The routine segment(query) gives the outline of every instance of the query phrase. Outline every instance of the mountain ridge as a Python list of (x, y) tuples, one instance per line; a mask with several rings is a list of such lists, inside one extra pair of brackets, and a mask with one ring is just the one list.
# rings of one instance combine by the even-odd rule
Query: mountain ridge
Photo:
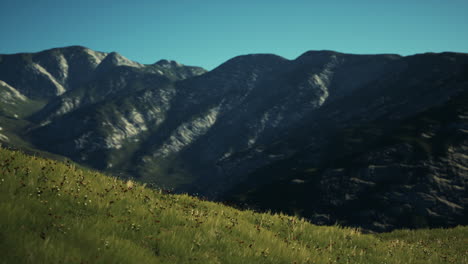
[[(432, 179), (442, 167), (453, 166), (429, 152), (420, 160), (417, 149), (428, 145), (427, 140), (414, 135), (397, 138), (386, 131), (397, 131), (406, 120), (414, 120), (419, 113), (431, 113), (426, 116), (448, 131), (454, 129), (442, 122), (436, 113), (428, 110), (437, 108), (452, 109), (453, 99), (463, 95), (467, 88), (468, 54), (444, 53), (401, 56), (392, 54), (372, 55), (358, 55), (327, 51), (307, 51), (292, 61), (273, 54), (253, 54), (236, 56), (210, 71), (165, 60), (145, 65), (133, 62), (116, 53), (99, 53), (80, 46), (2, 59), (0, 55), (0, 79), (31, 100), (36, 105), (44, 105), (40, 110), (31, 106), (27, 115), (0, 117), (0, 122), (8, 122), (3, 131), (4, 136), (16, 138), (8, 144), (22, 144), (67, 157), (87, 165), (125, 178), (130, 177), (180, 192), (196, 193), (214, 199), (229, 199), (239, 204), (253, 200), (255, 205), (264, 208), (273, 191), (267, 192), (270, 180), (276, 183), (278, 179), (301, 186), (301, 178), (290, 168), (299, 167), (324, 180), (308, 187), (328, 197), (329, 192), (319, 186), (351, 186), (358, 189), (363, 186), (345, 183), (349, 181), (369, 182), (364, 175), (330, 172), (335, 169), (351, 170), (358, 165), (363, 172), (374, 164), (352, 163), (353, 149), (374, 154), (376, 148), (358, 134), (368, 134), (370, 142), (378, 138), (393, 139), (387, 147), (399, 155), (422, 161), (417, 170), (398, 170), (402, 178), (417, 174), (427, 188), (423, 193), (436, 197), (447, 194)], [(465, 223), (466, 219), (458, 218), (463, 212), (442, 209), (443, 199), (434, 203), (421, 203), (405, 213), (417, 215), (421, 225), (444, 226), (430, 211), (457, 218), (456, 223)], [(357, 225), (351, 213), (344, 216), (320, 210), (329, 201), (322, 201), (316, 211), (304, 205), (309, 198), (296, 196), (303, 208), (296, 208), (286, 202), (270, 209), (288, 211), (301, 210), (309, 216), (328, 214), (329, 219), (319, 223), (332, 223), (339, 220), (346, 224)], [(416, 223), (400, 221), (384, 210), (370, 206), (375, 224), (366, 221), (365, 228), (382, 231), (411, 226)], [(455, 151), (462, 167), (468, 162), (464, 157), (466, 141), (462, 140), (451, 145), (437, 145), (442, 153)], [(261, 188), (256, 197), (237, 200), (251, 190), (241, 189), (250, 182)], [(346, 153), (351, 161), (343, 169), (325, 165), (337, 161)], [(456, 195), (450, 202), (462, 207), (468, 202), (465, 194)], [(468, 173), (463, 170), (453, 173), (454, 178), (466, 179)], [(283, 170), (267, 170), (278, 164), (290, 164)], [(284, 162), (298, 156), (304, 165)], [(428, 135), (437, 134), (428, 126), (420, 133)], [(447, 111), (445, 118), (452, 120), (456, 112)], [(372, 175), (389, 174), (383, 168)], [(465, 119), (457, 119), (458, 126), (465, 126)], [(271, 179), (258, 171), (269, 171)], [(400, 199), (392, 193), (387, 199)], [(334, 199), (346, 201), (346, 195)], [(393, 160), (403, 165), (407, 160)], [(456, 104), (457, 111), (466, 111)], [(459, 187), (466, 191), (466, 183)]]

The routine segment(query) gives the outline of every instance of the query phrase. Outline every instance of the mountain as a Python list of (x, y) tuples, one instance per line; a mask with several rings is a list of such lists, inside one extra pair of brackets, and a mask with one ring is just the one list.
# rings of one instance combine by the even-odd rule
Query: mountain
[[(206, 72), (203, 68), (185, 66), (172, 61), (162, 60), (152, 65), (143, 65), (129, 60), (115, 52), (109, 53), (98, 52), (79, 46), (53, 49), (33, 54), (0, 55), (0, 78), (3, 86), (12, 88), (34, 104), (38, 106), (22, 115), (18, 112), (12, 113), (13, 117), (2, 121), (4, 132), (13, 134), (22, 138), (9, 143), (14, 146), (32, 143), (41, 149), (72, 157), (74, 152), (79, 150), (80, 143), (62, 151), (56, 150), (56, 146), (60, 146), (60, 140), (69, 140), (62, 135), (64, 130), (78, 136), (70, 143), (79, 142), (82, 130), (75, 122), (72, 126), (65, 126), (61, 121), (51, 122), (58, 120), (71, 120), (62, 117), (72, 112), (72, 116), (80, 113), (93, 115), (100, 114), (93, 109), (108, 101), (108, 109), (118, 107), (110, 102), (113, 97), (117, 100), (113, 103), (121, 103), (117, 98), (124, 100), (142, 96), (148, 101), (152, 101), (153, 97), (163, 96), (162, 100), (166, 100), (166, 92), (170, 94), (172, 88), (166, 87), (176, 80), (192, 77)], [(124, 140), (128, 132), (126, 118), (121, 125), (122, 130), (116, 132), (118, 124), (112, 127), (112, 131), (100, 131), (97, 125), (89, 128), (94, 132), (103, 134), (111, 145), (118, 145), (120, 140)], [(40, 134), (48, 123), (50, 127), (59, 126), (60, 131), (55, 134)], [(2, 100), (2, 111), (11, 111), (12, 104)], [(119, 113), (110, 113), (114, 122), (118, 122)], [(155, 114), (147, 113), (150, 119), (155, 119), (159, 109), (155, 109)], [(137, 104), (146, 109), (150, 106), (138, 100)], [(118, 138), (117, 132), (122, 133), (124, 138)], [(15, 107), (22, 110), (26, 111), (26, 107)], [(168, 90), (160, 91), (160, 87)], [(3, 115), (0, 118), (7, 117)]]
[(466, 263), (466, 255), (468, 227), (458, 227), (450, 229), (402, 230), (380, 234), (364, 234), (357, 229), (334, 226), (315, 226), (302, 218), (280, 214), (262, 214), (247, 210), (242, 211), (217, 203), (205, 201), (191, 196), (169, 194), (130, 181), (126, 182), (94, 171), (80, 169), (72, 162), (68, 161), (64, 163), (26, 155), (20, 152), (0, 148), (0, 237), (0, 251), (2, 255), (2, 263), (327, 263), (345, 261), (351, 263)]
[[(381, 231), (404, 227), (416, 228), (426, 226), (451, 226), (467, 223), (466, 200), (467, 156), (467, 109), (468, 93), (464, 93), (442, 105), (402, 120), (388, 121), (375, 121), (333, 132), (325, 143), (320, 158), (316, 154), (314, 145), (306, 145), (291, 156), (269, 164), (252, 172), (244, 182), (233, 190), (229, 196), (235, 203), (246, 203), (251, 207), (299, 214), (307, 217), (316, 223), (327, 224), (339, 223), (345, 225), (362, 226)], [(281, 149), (267, 150), (273, 153), (282, 152), (281, 148), (291, 146), (277, 146)], [(293, 137), (289, 142), (298, 143)], [(307, 133), (305, 129), (297, 133)]]
[[(176, 62), (163, 60), (151, 65), (144, 65), (131, 61), (116, 53), (96, 52), (83, 47), (68, 47), (32, 54), (0, 55), (0, 79), (10, 94), (19, 94), (36, 106), (19, 117), (2, 105), (2, 120), (8, 120), (9, 126), (0, 124), (11, 145), (22, 145), (70, 158), (79, 163), (125, 178), (131, 178), (180, 192), (186, 192), (249, 207), (299, 214), (321, 224), (337, 223), (379, 231), (405, 227), (431, 227), (467, 224), (466, 212), (468, 167), (467, 120), (468, 55), (457, 53), (428, 53), (404, 57), (390, 54), (374, 55), (357, 55), (326, 51), (309, 51), (293, 60), (270, 54), (254, 54), (235, 57), (209, 72), (197, 67), (184, 66)], [(11, 95), (23, 110), (20, 97)]]

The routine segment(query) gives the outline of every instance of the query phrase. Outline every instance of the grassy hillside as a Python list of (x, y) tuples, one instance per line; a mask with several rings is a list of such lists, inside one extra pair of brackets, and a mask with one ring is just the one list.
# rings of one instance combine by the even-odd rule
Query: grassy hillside
[(278, 214), (261, 214), (250, 211), (241, 211), (212, 202), (202, 201), (186, 195), (170, 195), (129, 182), (124, 182), (95, 172), (77, 169), (74, 165), (28, 156), (18, 152), (0, 149), (0, 263), (468, 263), (468, 227), (411, 231), (398, 231), (379, 235), (361, 234), (358, 230), (336, 227), (315, 226), (299, 218)]

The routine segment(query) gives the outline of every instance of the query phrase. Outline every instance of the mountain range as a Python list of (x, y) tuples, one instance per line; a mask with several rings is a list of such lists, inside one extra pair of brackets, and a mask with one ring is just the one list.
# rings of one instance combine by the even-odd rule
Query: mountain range
[(292, 61), (273, 54), (254, 54), (235, 57), (211, 71), (166, 60), (146, 65), (132, 61), (115, 52), (110, 53), (98, 52), (78, 45), (35, 53), (0, 55), (0, 143), (44, 155), (68, 158), (78, 163), (123, 178), (131, 178), (166, 189), (198, 195), (241, 207), (284, 212), (303, 216), (318, 224), (341, 224), (376, 231), (388, 231), (396, 228), (443, 227), (468, 224), (467, 210), (468, 148), (468, 54), (454, 53), (429, 53), (403, 57), (395, 54), (369, 55), (344, 54), (332, 51), (308, 51)]

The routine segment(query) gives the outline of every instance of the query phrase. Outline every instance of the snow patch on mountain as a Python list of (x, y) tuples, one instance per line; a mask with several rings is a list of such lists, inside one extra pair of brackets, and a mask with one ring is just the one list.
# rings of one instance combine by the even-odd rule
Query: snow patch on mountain
[(85, 49), (85, 52), (89, 55), (90, 59), (90, 61), (93, 65), (95, 67), (101, 63), (104, 58), (108, 55), (108, 53), (98, 52), (89, 49)]
[(66, 90), (47, 70), (40, 65), (36, 63), (31, 64), (36, 71), (36, 72), (45, 76), (51, 81), (54, 86), (55, 86), (56, 90), (55, 94), (58, 95), (60, 95), (66, 92)]
[(119, 54), (115, 52), (113, 52), (108, 54), (102, 62), (100, 66), (106, 65), (103, 67), (116, 66), (126, 66), (140, 68), (145, 67), (145, 66), (139, 63), (130, 60)]
[(175, 89), (169, 89), (167, 90), (163, 89), (158, 90), (151, 90), (147, 91), (141, 96), (139, 98), (143, 104), (150, 105), (154, 105), (141, 113), (143, 115), (144, 119), (153, 122), (153, 124), (158, 125), (164, 121), (164, 114), (170, 107), (170, 100), (174, 97), (175, 93)]
[(42, 127), (47, 125), (51, 123), (51, 121), (49, 120), (45, 120), (47, 121), (42, 121), (39, 125), (39, 127)]
[(299, 86), (299, 90), (309, 90), (313, 92), (316, 97), (310, 102), (313, 107), (317, 108), (324, 104), (329, 96), (329, 87), (332, 81), (334, 73), (334, 69), (338, 66), (339, 62), (336, 55), (332, 55), (330, 61), (326, 64), (321, 72), (311, 75), (306, 81), (306, 82)]
[(63, 54), (61, 54), (57, 56), (57, 58), (58, 66), (60, 70), (60, 75), (56, 77), (61, 83), (65, 83), (68, 77), (69, 70), (69, 66), (67, 61)]
[(196, 118), (192, 121), (184, 123), (177, 128), (170, 136), (168, 140), (155, 152), (154, 157), (166, 157), (172, 154), (180, 151), (189, 145), (202, 135), (206, 134), (209, 130), (215, 123), (217, 119), (220, 112), (220, 105), (211, 109), (204, 115), (200, 117)]
[(55, 113), (56, 116), (59, 116), (67, 113), (79, 107), (81, 101), (79, 97), (64, 97), (62, 100), (61, 106)]
[(144, 131), (148, 130), (144, 119), (141, 113), (134, 110), (126, 117), (121, 114), (120, 118), (116, 124), (112, 124), (111, 122), (105, 122), (104, 125), (109, 126), (112, 131), (109, 136), (105, 138), (106, 148), (109, 149), (119, 149), (122, 147), (125, 140), (139, 134)]
[(81, 104), (81, 99), (78, 97), (61, 97), (60, 100), (59, 104), (60, 104), (59, 108), (52, 113), (47, 117), (47, 119), (42, 121), (39, 126), (44, 126), (50, 124), (54, 118), (64, 115), (78, 108)]
[(253, 133), (253, 135), (248, 138), (247, 144), (249, 148), (253, 146), (257, 141), (258, 139), (268, 126), (269, 127), (274, 128), (278, 127), (284, 118), (282, 114), (279, 112), (277, 108), (273, 108), (264, 113), (258, 122), (255, 123), (255, 127)]
[[(296, 87), (297, 91), (285, 97), (280, 104), (271, 108), (266, 111), (250, 125), (251, 129), (246, 142), (248, 148), (252, 148), (264, 134), (268, 134), (282, 127), (286, 127), (302, 119), (311, 111), (320, 107), (325, 103), (329, 96), (330, 85), (333, 79), (335, 69), (340, 63), (336, 55), (332, 55), (329, 60), (320, 71), (312, 73), (300, 84)], [(301, 106), (292, 111), (296, 106)]]
[(14, 88), (5, 82), (1, 80), (0, 81), (0, 88), (4, 88), (0, 90), (1, 91), (0, 96), (0, 100), (5, 103), (14, 104), (19, 100), (20, 101), (26, 101), (27, 99), (26, 97), (19, 92)]

